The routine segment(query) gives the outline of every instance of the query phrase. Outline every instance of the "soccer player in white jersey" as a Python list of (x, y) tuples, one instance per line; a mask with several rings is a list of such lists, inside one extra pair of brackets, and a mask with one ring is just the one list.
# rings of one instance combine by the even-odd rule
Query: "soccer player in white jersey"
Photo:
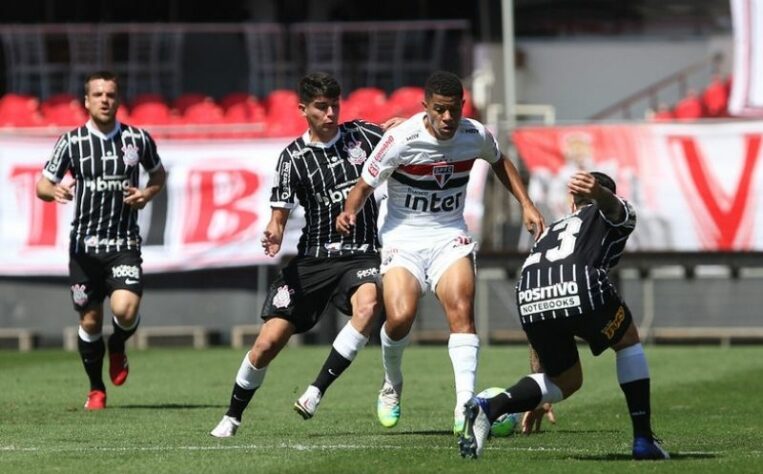
[(356, 215), (372, 192), (386, 180), (388, 187), (387, 215), (381, 230), (383, 290), (386, 319), (380, 334), (385, 375), (377, 402), (377, 415), (382, 426), (393, 427), (398, 423), (403, 379), (401, 368), (402, 357), (417, 310), (418, 299), (428, 288), (434, 292), (444, 309), (451, 333), (448, 346), (455, 377), (456, 399), (453, 430), (459, 433), (463, 426), (463, 406), (474, 394), (479, 347), (473, 315), (475, 280), (474, 256), (477, 245), (469, 235), (463, 215), (469, 174), (476, 159), (483, 159), (490, 163), (498, 178), (522, 205), (524, 225), (537, 237), (544, 230), (544, 220), (529, 198), (516, 168), (500, 151), (493, 136), (480, 122), (462, 117), (463, 87), (459, 78), (451, 73), (439, 71), (430, 75), (425, 86), (424, 112), (415, 115), (402, 124), (386, 133), (365, 164), (361, 177), (351, 191), (336, 224), (339, 231), (348, 235), (355, 226)]

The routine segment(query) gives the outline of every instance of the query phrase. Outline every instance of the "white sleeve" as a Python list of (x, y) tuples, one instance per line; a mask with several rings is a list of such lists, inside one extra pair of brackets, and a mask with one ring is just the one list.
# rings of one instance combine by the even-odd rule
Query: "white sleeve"
[(366, 183), (375, 188), (381, 185), (394, 171), (401, 163), (400, 158), (400, 154), (403, 147), (401, 138), (390, 132), (384, 135), (379, 143), (374, 149), (364, 165), (361, 176)]
[(486, 161), (492, 164), (496, 162), (500, 159), (501, 155), (496, 139), (488, 129), (483, 127), (484, 133), (484, 142), (482, 147), (480, 151), (480, 157)]

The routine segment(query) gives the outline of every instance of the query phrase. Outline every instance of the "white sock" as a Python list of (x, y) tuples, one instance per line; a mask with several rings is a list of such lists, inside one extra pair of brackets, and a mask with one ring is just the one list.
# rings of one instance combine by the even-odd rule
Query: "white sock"
[(333, 343), (333, 348), (346, 359), (350, 361), (354, 360), (359, 350), (363, 348), (368, 343), (368, 338), (364, 336), (353, 327), (349, 321), (336, 337)]
[(474, 390), (476, 383), (476, 376), (478, 363), (479, 345), (479, 339), (476, 334), (466, 333), (457, 333), (449, 335), (448, 350), (454, 371), (456, 395), (456, 410), (463, 406), (474, 394)]
[(102, 333), (90, 334), (85, 331), (82, 327), (83, 326), (79, 326), (78, 330), (78, 334), (79, 338), (86, 342), (94, 342), (102, 338)]
[(383, 364), (385, 372), (385, 380), (390, 384), (395, 386), (401, 384), (403, 380), (402, 371), (402, 355), (405, 348), (408, 344), (410, 338), (409, 334), (398, 341), (392, 340), (386, 332), (386, 322), (380, 331), (380, 335), (382, 350)]
[(534, 373), (527, 376), (531, 378), (538, 384), (541, 390), (542, 398), (538, 406), (539, 407), (546, 403), (555, 403), (563, 400), (564, 398), (563, 394), (560, 388), (556, 385), (553, 382), (545, 373)]
[(267, 366), (263, 368), (259, 369), (252, 365), (249, 359), (249, 352), (247, 352), (238, 371), (236, 378), (236, 383), (241, 387), (247, 390), (253, 390), (259, 387), (262, 383), (267, 370)]
[(649, 379), (649, 370), (642, 344), (638, 343), (616, 352), (616, 360), (617, 374), (619, 385), (637, 380)]

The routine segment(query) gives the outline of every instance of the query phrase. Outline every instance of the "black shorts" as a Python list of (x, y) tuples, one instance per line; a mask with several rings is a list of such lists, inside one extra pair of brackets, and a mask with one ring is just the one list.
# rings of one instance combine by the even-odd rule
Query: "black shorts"
[(329, 258), (295, 257), (281, 272), (281, 276), (270, 287), (260, 316), (265, 320), (276, 317), (288, 320), (296, 326), (295, 333), (303, 333), (315, 326), (330, 302), (345, 315), (352, 315), (350, 299), (357, 287), (368, 282), (378, 284), (380, 259), (378, 255), (371, 254)]
[(546, 373), (550, 376), (557, 376), (573, 366), (579, 359), (575, 338), (577, 336), (587, 341), (593, 355), (597, 356), (609, 347), (619, 342), (632, 322), (632, 315), (626, 304), (616, 297), (612, 297), (605, 306), (591, 313), (556, 319), (533, 322), (522, 326), (531, 345), (537, 353)]
[(101, 304), (107, 296), (117, 289), (126, 289), (140, 296), (143, 290), (142, 257), (139, 249), (127, 250), (94, 254), (78, 253), (70, 253), (69, 270), (69, 276), (71, 295), (75, 310), (80, 312)]

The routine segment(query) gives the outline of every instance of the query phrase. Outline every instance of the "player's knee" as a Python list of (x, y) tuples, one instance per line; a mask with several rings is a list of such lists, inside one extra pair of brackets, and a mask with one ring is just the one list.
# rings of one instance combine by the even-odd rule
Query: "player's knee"
[(377, 301), (368, 301), (364, 302), (360, 302), (353, 307), (352, 319), (361, 327), (365, 327), (373, 323), (380, 310), (381, 306)]
[(466, 298), (460, 298), (445, 306), (445, 310), (449, 323), (451, 332), (462, 333), (474, 332), (475, 330), (473, 310), (473, 304)]
[(265, 337), (258, 337), (254, 344), (250, 353), (250, 359), (253, 363), (258, 364), (257, 367), (261, 367), (268, 364), (278, 353), (283, 345), (277, 340)]
[(101, 332), (101, 321), (100, 321), (93, 317), (88, 318), (82, 318), (80, 321), (80, 325), (86, 333), (91, 334), (96, 334)]

